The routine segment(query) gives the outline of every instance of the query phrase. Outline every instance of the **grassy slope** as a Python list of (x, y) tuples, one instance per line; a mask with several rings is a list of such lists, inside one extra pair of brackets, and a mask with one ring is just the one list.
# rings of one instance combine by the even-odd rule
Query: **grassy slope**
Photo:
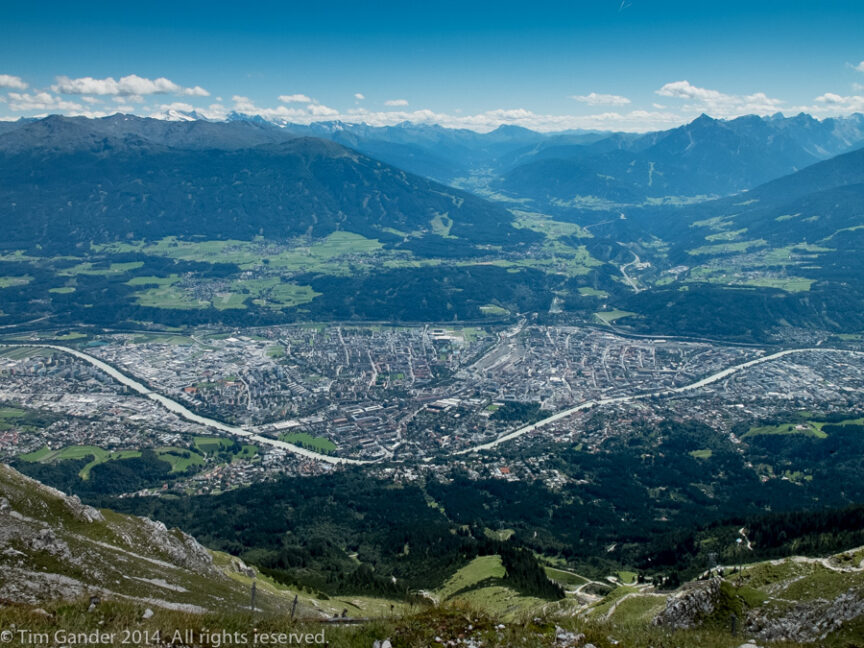
[[(412, 607), (398, 602), (361, 596), (318, 598), (309, 593), (289, 590), (260, 575), (256, 577), (258, 614), (251, 616), (247, 607), (252, 578), (230, 555), (211, 552), (212, 559), (194, 564), (177, 548), (189, 547), (190, 539), (138, 518), (103, 510), (104, 520), (86, 521), (80, 504), (3, 466), (0, 470), (0, 544), (21, 553), (0, 552), (0, 565), (7, 583), (29, 571), (37, 581), (47, 572), (68, 576), (84, 586), (61, 602), (37, 597), (25, 605), (0, 605), (0, 627), (16, 624), (33, 628), (85, 630), (131, 627), (163, 631), (205, 627), (235, 631), (325, 631), (332, 647), (370, 646), (374, 640), (392, 637), (394, 646), (434, 646), (463, 635), (482, 647), (524, 645), (541, 647), (570, 644), (555, 641), (560, 632), (581, 632), (599, 648), (619, 644), (640, 648), (670, 640), (682, 648), (734, 648), (742, 643), (742, 637), (731, 637), (724, 622), (732, 609), (742, 618), (753, 609), (772, 618), (797, 614), (794, 605), (821, 605), (847, 592), (864, 593), (864, 547), (825, 559), (794, 558), (745, 566), (741, 577), (727, 574), (716, 612), (691, 629), (674, 631), (652, 625), (651, 621), (666, 605), (668, 594), (655, 592), (650, 585), (633, 583), (630, 574), (619, 574), (619, 585), (603, 596), (585, 597), (573, 591), (563, 602), (551, 603), (523, 596), (506, 585), (504, 569), (498, 556), (481, 556), (459, 570), (428, 596), (438, 604)], [(820, 644), (827, 646), (845, 646), (864, 629), (864, 617), (847, 621)], [(45, 525), (72, 553), (42, 549), (32, 540)], [(321, 626), (320, 618), (342, 614), (373, 619), (360, 627)], [(547, 574), (573, 588), (588, 582), (580, 576), (550, 566)], [(86, 615), (87, 597), (97, 591), (106, 601), (97, 614)], [(293, 626), (286, 618), (296, 593), (298, 597), (298, 620)], [(156, 611), (150, 620), (141, 619), (146, 606)], [(29, 611), (36, 605), (47, 610), (49, 617)]]

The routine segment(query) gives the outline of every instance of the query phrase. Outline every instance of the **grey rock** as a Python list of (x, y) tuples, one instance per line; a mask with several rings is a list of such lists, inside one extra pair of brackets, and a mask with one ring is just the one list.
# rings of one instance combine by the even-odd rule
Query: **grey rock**
[(846, 622), (864, 616), (864, 591), (852, 589), (830, 601), (822, 599), (796, 605), (777, 616), (772, 614), (773, 610), (764, 608), (750, 611), (745, 623), (745, 630), (759, 641), (770, 641), (812, 642), (821, 639), (841, 628)]
[(652, 625), (668, 627), (674, 629), (686, 629), (694, 627), (705, 617), (711, 614), (715, 609), (720, 593), (721, 581), (718, 577), (707, 581), (689, 584), (684, 590), (668, 598), (665, 609), (658, 614), (652, 621)]

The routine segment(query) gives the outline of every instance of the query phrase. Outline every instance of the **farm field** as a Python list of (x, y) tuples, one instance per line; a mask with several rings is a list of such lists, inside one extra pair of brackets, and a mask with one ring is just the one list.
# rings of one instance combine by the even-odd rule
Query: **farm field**
[(307, 433), (285, 433), (280, 435), (280, 439), (288, 443), (295, 444), (308, 449), (325, 453), (335, 452), (337, 448), (336, 444), (324, 437), (315, 437)]

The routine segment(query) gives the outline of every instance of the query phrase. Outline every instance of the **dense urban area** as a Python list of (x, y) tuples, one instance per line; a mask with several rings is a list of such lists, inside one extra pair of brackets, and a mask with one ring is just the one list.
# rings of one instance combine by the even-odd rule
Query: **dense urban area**
[[(602, 328), (531, 325), (524, 321), (498, 328), (299, 325), (224, 332), (83, 334), (69, 331), (6, 336), (0, 357), (0, 457), (47, 464), (87, 457), (81, 478), (98, 464), (140, 456), (147, 449), (171, 465), (173, 473), (161, 491), (211, 494), (280, 475), (317, 475), (338, 469), (340, 463), (369, 463), (379, 476), (406, 481), (437, 473), (441, 478), (456, 465), (477, 479), (541, 480), (553, 489), (568, 479), (553, 468), (545, 468), (544, 451), (505, 461), (493, 451), (498, 448), (524, 447), (551, 442), (588, 451), (636, 426), (665, 421), (700, 421), (738, 441), (735, 434), (787, 412), (853, 412), (864, 407), (864, 355), (852, 347), (833, 351), (819, 346), (773, 359), (776, 349), (657, 338), (626, 337)], [(100, 361), (204, 419), (197, 421), (129, 388), (84, 357)]]

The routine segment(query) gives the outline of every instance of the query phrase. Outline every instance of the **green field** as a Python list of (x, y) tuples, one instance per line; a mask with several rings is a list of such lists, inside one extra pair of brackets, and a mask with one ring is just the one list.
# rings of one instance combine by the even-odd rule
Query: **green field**
[(476, 587), (485, 581), (492, 579), (503, 579), (506, 574), (500, 556), (494, 555), (490, 556), (483, 556), (476, 558), (455, 573), (435, 592), (440, 600), (445, 600), (459, 593)]
[(804, 421), (806, 422), (781, 424), (773, 426), (755, 426), (750, 428), (744, 437), (749, 437), (761, 435), (800, 435), (809, 436), (817, 438), (827, 438), (827, 434), (821, 430), (825, 423), (821, 423), (812, 421)]
[(307, 433), (283, 433), (279, 438), (283, 441), (297, 445), (305, 448), (311, 450), (327, 454), (334, 452), (337, 448), (336, 444), (324, 437), (314, 437)]
[(690, 452), (689, 455), (697, 459), (710, 459), (713, 453), (711, 449), (702, 449), (700, 450), (695, 450)]
[(705, 237), (705, 240), (714, 242), (717, 241), (732, 241), (741, 238), (742, 235), (747, 232), (746, 228), (732, 231), (722, 231)]
[(446, 214), (437, 214), (430, 222), (432, 232), (445, 238), (450, 238), (450, 229), (452, 228), (453, 222)]
[(15, 407), (0, 407), (0, 420), (14, 419), (23, 417), (26, 413), (25, 410), (20, 409)]
[(58, 294), (70, 294), (75, 292), (76, 288), (72, 286), (66, 286), (62, 287), (53, 288), (49, 289), (49, 293)]
[(29, 275), (23, 275), (19, 276), (0, 276), (0, 289), (17, 286), (26, 285), (32, 281), (33, 277)]
[(71, 341), (85, 339), (89, 336), (85, 334), (73, 331), (63, 334), (57, 335), (56, 339), (63, 341)]
[(325, 238), (313, 241), (295, 241), (282, 243), (260, 240), (247, 241), (235, 240), (186, 241), (171, 237), (151, 242), (115, 243), (93, 246), (93, 251), (120, 254), (133, 252), (182, 260), (210, 263), (229, 263), (239, 265), (244, 271), (264, 267), (291, 271), (326, 272), (344, 274), (349, 271), (338, 264), (328, 264), (330, 260), (349, 255), (366, 255), (374, 253), (383, 246), (377, 239), (371, 239), (349, 232), (334, 232)]
[(497, 619), (506, 621), (520, 616), (544, 603), (539, 599), (521, 594), (508, 586), (504, 580), (506, 572), (498, 555), (478, 557), (459, 570), (433, 593), (440, 602), (451, 601), (471, 608), (489, 610)]
[(140, 305), (157, 308), (188, 310), (209, 307), (209, 303), (205, 301), (196, 299), (180, 288), (174, 286), (182, 279), (177, 275), (173, 274), (166, 277), (144, 276), (135, 277), (126, 282), (129, 286), (154, 286), (135, 293), (137, 301)]
[(251, 459), (258, 454), (258, 447), (254, 445), (250, 444), (242, 444), (240, 451), (233, 456), (232, 462), (247, 460)]
[(186, 448), (171, 447), (156, 448), (156, 455), (162, 460), (170, 463), (172, 467), (171, 472), (176, 473), (186, 472), (191, 466), (199, 466), (204, 464), (204, 458), (199, 454)]
[(26, 359), (26, 358), (39, 356), (46, 357), (53, 355), (54, 351), (50, 349), (43, 349), (28, 347), (19, 347), (15, 348), (12, 348), (0, 350), (0, 355), (16, 360)]
[[(314, 291), (311, 287), (286, 281), (277, 276), (271, 276), (253, 279), (240, 279), (232, 281), (229, 288), (215, 293), (211, 300), (196, 298), (192, 293), (191, 287), (179, 286), (180, 276), (170, 275), (166, 277), (141, 276), (131, 279), (126, 284), (145, 288), (134, 295), (140, 305), (162, 308), (186, 310), (213, 307), (219, 310), (240, 309), (247, 309), (247, 300), (251, 299), (257, 305), (275, 309), (290, 308), (313, 300), (321, 294)], [(203, 280), (198, 284), (204, 289), (215, 284), (211, 281)]]
[(310, 286), (297, 284), (290, 282), (285, 282), (278, 278), (271, 278), (272, 286), (263, 285), (256, 295), (255, 303), (274, 309), (291, 308), (311, 301), (322, 294), (313, 290)]
[(503, 541), (509, 540), (515, 533), (515, 529), (501, 529), (495, 530), (487, 528), (484, 528), (484, 535), (489, 538), (494, 540)]
[(788, 292), (804, 292), (809, 291), (815, 280), (798, 277), (785, 277), (781, 278), (759, 278), (746, 281), (744, 285), (779, 289)]
[(51, 463), (66, 460), (78, 460), (90, 457), (94, 458), (79, 471), (79, 475), (82, 480), (88, 480), (93, 467), (108, 461), (138, 457), (142, 456), (140, 451), (131, 450), (113, 451), (108, 451), (95, 446), (70, 446), (57, 450), (51, 450), (46, 448), (20, 456), (21, 460), (30, 462)]
[(783, 266), (798, 263), (803, 260), (810, 262), (818, 257), (820, 254), (834, 252), (832, 248), (805, 243), (800, 243), (788, 246), (768, 249), (760, 252), (759, 257), (759, 262), (765, 265), (774, 266)]
[[(733, 286), (745, 286), (771, 288), (779, 289), (788, 292), (808, 292), (815, 280), (795, 276), (781, 275), (775, 271), (765, 272), (765, 265), (779, 265), (775, 263), (767, 263), (763, 266), (758, 263), (740, 267), (729, 264), (729, 267), (719, 268), (712, 266), (700, 266), (692, 268), (687, 277), (687, 282), (705, 282), (722, 285)], [(672, 278), (663, 278), (669, 280), (664, 283), (672, 283)], [(665, 282), (657, 281), (658, 285)]]
[(547, 576), (552, 580), (558, 583), (566, 589), (574, 589), (589, 582), (588, 579), (577, 574), (569, 571), (548, 566), (544, 568)]
[(848, 419), (836, 422), (813, 420), (809, 412), (800, 412), (796, 416), (799, 420), (771, 426), (752, 426), (743, 437), (762, 435), (803, 435), (818, 438), (827, 438), (827, 433), (822, 429), (827, 425), (843, 426), (848, 425), (864, 425), (864, 418)]
[(193, 444), (195, 448), (206, 454), (211, 454), (230, 447), (233, 445), (233, 441), (222, 437), (210, 436), (196, 436), (193, 441)]
[(149, 286), (166, 287), (172, 285), (180, 280), (179, 276), (175, 274), (171, 274), (166, 277), (151, 276), (145, 275), (135, 277), (127, 281), (126, 284), (130, 286)]
[(594, 314), (605, 324), (610, 324), (620, 319), (636, 315), (634, 313), (617, 309), (597, 312)]
[(607, 298), (609, 296), (607, 292), (602, 290), (598, 290), (590, 287), (579, 287), (579, 294), (584, 297), (595, 297), (603, 299)]
[(280, 358), (285, 356), (285, 348), (281, 345), (275, 345), (268, 348), (266, 353), (268, 357), (275, 358)]
[(763, 239), (757, 239), (755, 240), (733, 242), (702, 246), (686, 251), (691, 255), (695, 256), (704, 255), (720, 255), (746, 252), (752, 248), (764, 247), (768, 243)]
[[(57, 450), (52, 450), (46, 446), (36, 451), (22, 455), (18, 459), (28, 462), (51, 463), (66, 460), (78, 460), (93, 457), (79, 472), (79, 476), (84, 480), (89, 479), (91, 470), (98, 465), (110, 461), (141, 457), (141, 452), (137, 450), (131, 450), (109, 451), (96, 446), (70, 446)], [(181, 473), (187, 471), (190, 467), (204, 464), (204, 458), (193, 450), (177, 447), (161, 447), (154, 450), (157, 456), (162, 460), (170, 464), (172, 473)]]
[(189, 345), (194, 343), (191, 337), (179, 335), (143, 334), (135, 336), (131, 341), (134, 344), (155, 344), (178, 345)]
[(481, 311), (482, 311), (484, 315), (495, 316), (504, 316), (509, 315), (509, 310), (501, 307), (494, 304), (487, 304), (479, 307)]
[(557, 221), (546, 215), (539, 213), (516, 210), (511, 211), (516, 217), (513, 223), (514, 227), (529, 229), (543, 234), (552, 239), (563, 237), (592, 238), (593, 236), (589, 231), (577, 224), (568, 222)]
[(631, 585), (636, 583), (638, 576), (635, 572), (627, 571), (620, 571), (616, 573), (617, 578), (625, 585)]
[(246, 296), (232, 292), (225, 292), (216, 294), (212, 301), (213, 307), (219, 310), (236, 309), (246, 309), (246, 303), (245, 305)]
[(112, 263), (106, 267), (94, 267), (94, 263), (90, 262), (83, 262), (74, 266), (59, 270), (57, 274), (63, 276), (85, 275), (100, 276), (108, 276), (122, 274), (143, 267), (144, 263), (140, 262)]
[(45, 446), (38, 450), (18, 456), (19, 459), (28, 462), (39, 462), (47, 456), (53, 452), (49, 447)]

